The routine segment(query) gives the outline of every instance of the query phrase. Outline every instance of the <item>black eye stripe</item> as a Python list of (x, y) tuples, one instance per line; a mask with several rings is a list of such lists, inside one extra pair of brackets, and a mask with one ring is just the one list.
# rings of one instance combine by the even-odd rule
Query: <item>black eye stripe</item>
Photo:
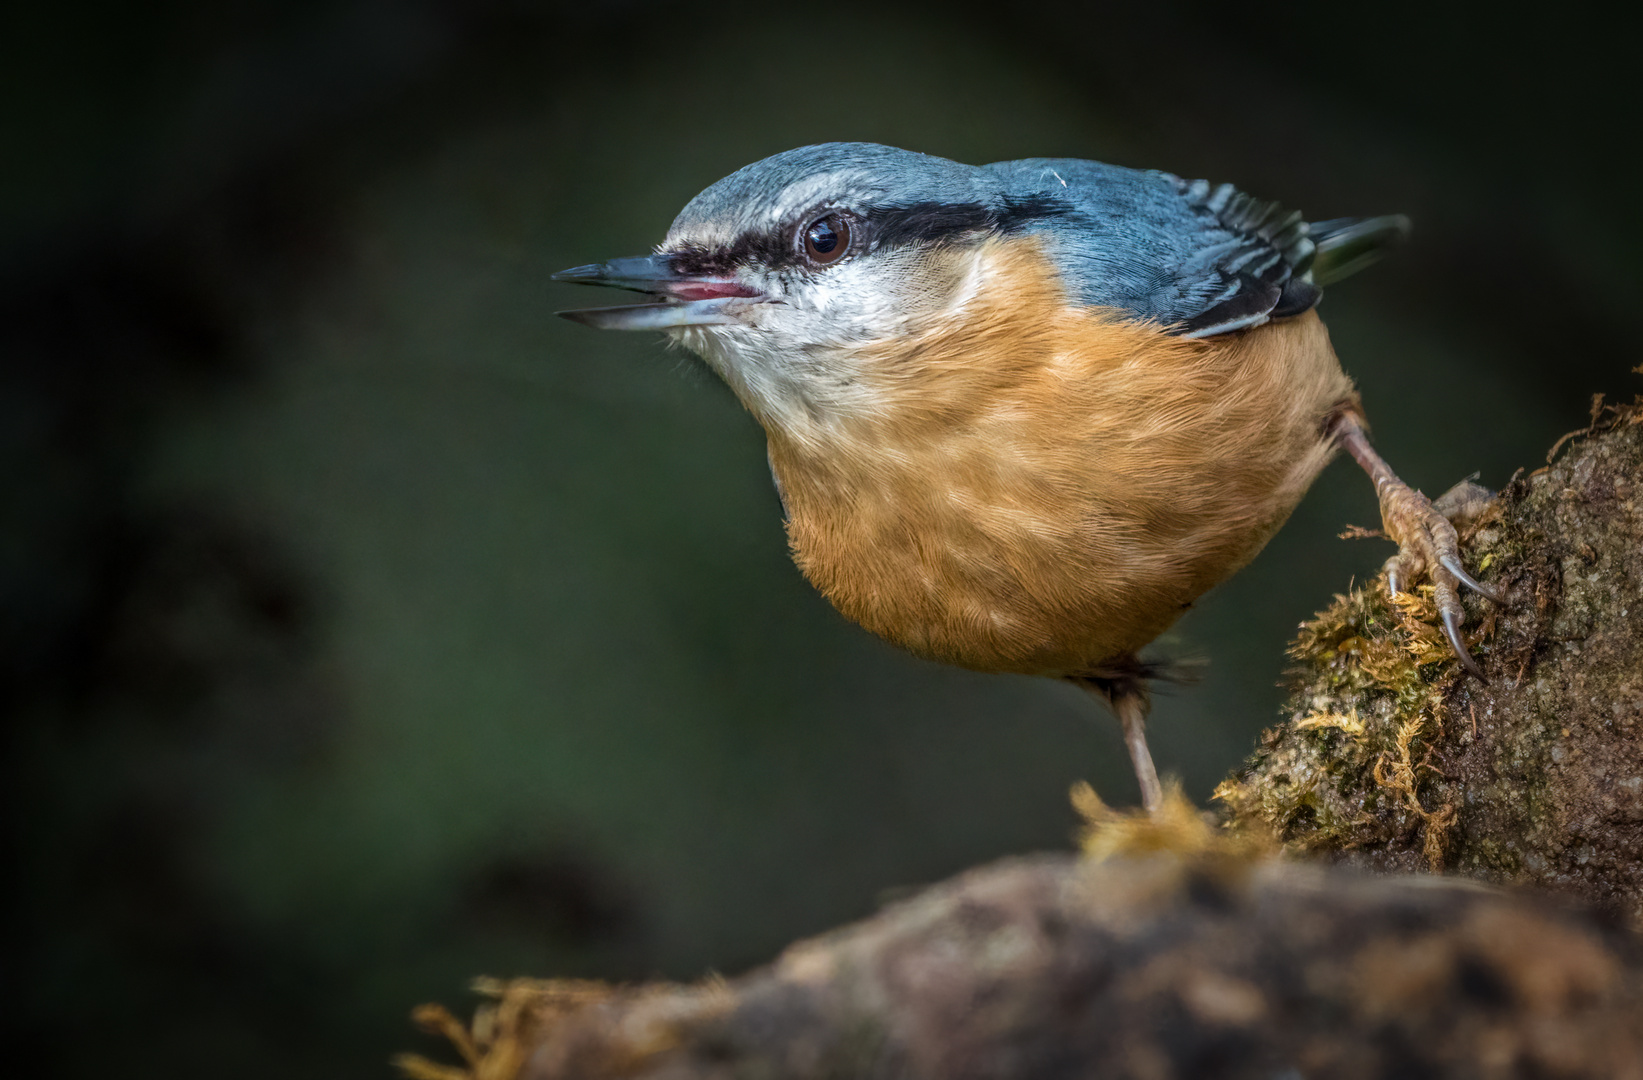
[[(1006, 198), (1002, 204), (924, 202), (867, 206), (856, 209), (851, 216), (865, 235), (856, 242), (871, 248), (918, 243), (948, 243), (976, 233), (1013, 234), (1034, 221), (1070, 216), (1074, 212), (1068, 204), (1049, 195), (1032, 195), (1020, 199)], [(668, 254), (673, 269), (681, 274), (711, 276), (731, 273), (748, 265), (758, 265), (774, 271), (807, 264), (803, 252), (793, 242), (795, 227), (790, 224), (777, 232), (745, 233), (726, 245), (714, 248), (686, 244)], [(819, 214), (807, 214), (801, 229), (816, 221)]]
[(711, 276), (728, 274), (751, 264), (775, 270), (792, 267), (802, 261), (795, 251), (787, 234), (777, 238), (765, 233), (746, 233), (727, 245), (711, 248), (696, 244), (685, 244), (668, 254), (669, 265), (676, 273), (693, 276)]
[(1002, 206), (993, 206), (977, 203), (947, 203), (927, 202), (870, 209), (863, 215), (872, 230), (872, 243), (892, 246), (912, 242), (939, 242), (952, 240), (969, 233), (984, 232), (1006, 234), (1015, 233), (1033, 221), (1066, 216), (1073, 212), (1067, 204), (1048, 196), (1035, 195), (1020, 199), (1006, 198)]

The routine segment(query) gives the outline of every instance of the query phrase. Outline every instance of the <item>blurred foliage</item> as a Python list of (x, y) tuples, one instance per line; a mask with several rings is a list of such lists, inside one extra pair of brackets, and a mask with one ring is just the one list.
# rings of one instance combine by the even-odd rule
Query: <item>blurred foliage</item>
[[(6, 169), (0, 171), (0, 436), (6, 452), (0, 556), (10, 835), (24, 884), (10, 978), (27, 1004), (10, 1019), (68, 1075), (141, 1074), (366, 1076), (403, 1043), (406, 1006), (456, 994), (475, 973), (689, 978), (757, 963), (790, 939), (868, 912), (882, 894), (1006, 852), (1067, 845), (1077, 822), (1064, 793), (1079, 778), (1119, 802), (1133, 796), (1116, 726), (1068, 687), (940, 669), (900, 655), (834, 616), (788, 563), (758, 430), (717, 382), (646, 336), (594, 335), (550, 315), (584, 299), (545, 282), (562, 266), (645, 251), (694, 192), (745, 162), (804, 142), (868, 138), (970, 161), (1066, 154), (1228, 180), (1321, 217), (1404, 210), (1418, 229), (1406, 252), (1330, 293), (1323, 310), (1394, 467), (1431, 491), (1475, 470), (1498, 487), (1633, 366), (1639, 206), (1620, 192), (1635, 101), (1620, 41), (1555, 14), (1484, 34), (1429, 5), (1309, 11), (1303, 28), (1204, 5), (961, 13), (947, 6), (734, 8), (632, 3), (172, 3), (131, 8), (33, 4), (2, 16)], [(1263, 557), (1186, 619), (1160, 648), (1212, 661), (1201, 684), (1165, 691), (1152, 729), (1156, 757), (1202, 799), (1274, 715), (1283, 644), (1296, 622), (1388, 551), (1333, 535), (1377, 516), (1369, 483), (1337, 464)]]

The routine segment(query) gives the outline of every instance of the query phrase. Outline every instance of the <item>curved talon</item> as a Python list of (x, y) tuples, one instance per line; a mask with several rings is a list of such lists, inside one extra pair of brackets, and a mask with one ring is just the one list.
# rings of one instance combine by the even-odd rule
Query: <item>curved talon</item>
[(1441, 611), (1441, 619), (1445, 636), (1450, 644), (1457, 660), (1464, 670), (1486, 685), (1489, 681), (1470, 653), (1462, 636), (1461, 629), (1462, 614), (1458, 606), (1452, 607), (1444, 607)]
[(1439, 564), (1461, 582), (1478, 594), (1498, 605), (1504, 605), (1506, 601), (1503, 595), (1491, 586), (1484, 585), (1471, 576), (1457, 557), (1451, 554), (1444, 554), (1438, 560)]
[(1405, 576), (1404, 559), (1401, 554), (1390, 557), (1383, 566), (1383, 570), (1386, 575), (1389, 596), (1395, 597), (1401, 593), (1408, 591), (1402, 586)]
[(1427, 497), (1404, 484), (1369, 444), (1361, 417), (1353, 409), (1344, 410), (1332, 420), (1330, 432), (1376, 483), (1385, 535), (1399, 545), (1399, 553), (1387, 561), (1384, 568), (1389, 592), (1394, 597), (1425, 573), (1434, 584), (1434, 600), (1439, 613), (1444, 634), (1463, 670), (1486, 683), (1481, 667), (1468, 651), (1461, 630), (1465, 615), (1457, 587), (1463, 584), (1496, 604), (1505, 604), (1504, 594), (1475, 580), (1460, 560), (1458, 535), (1452, 523)]

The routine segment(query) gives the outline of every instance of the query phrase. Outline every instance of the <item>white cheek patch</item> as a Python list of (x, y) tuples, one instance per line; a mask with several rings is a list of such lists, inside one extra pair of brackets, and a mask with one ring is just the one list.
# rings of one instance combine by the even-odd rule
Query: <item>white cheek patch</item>
[(979, 248), (955, 247), (877, 253), (838, 267), (836, 272), (823, 274), (805, 296), (814, 296), (818, 311), (827, 317), (835, 341), (841, 345), (849, 341), (881, 341), (928, 330), (934, 325), (962, 315), (981, 293), (987, 274)]
[(734, 325), (681, 327), (672, 331), (673, 340), (702, 356), (764, 425), (796, 434), (817, 433), (844, 418), (881, 414), (889, 405), (884, 399), (884, 357), (896, 355), (897, 343), (963, 320), (969, 308), (989, 287), (987, 244), (889, 248), (854, 254), (832, 266), (744, 273), (741, 282), (761, 290), (768, 299), (741, 309)]
[(884, 310), (893, 296), (886, 293), (884, 275), (869, 269), (867, 260), (857, 258), (816, 274), (793, 289), (793, 304), (810, 309), (821, 319), (815, 328), (818, 344), (830, 341), (839, 343), (877, 336), (883, 331), (886, 317), (894, 324), (894, 313)]

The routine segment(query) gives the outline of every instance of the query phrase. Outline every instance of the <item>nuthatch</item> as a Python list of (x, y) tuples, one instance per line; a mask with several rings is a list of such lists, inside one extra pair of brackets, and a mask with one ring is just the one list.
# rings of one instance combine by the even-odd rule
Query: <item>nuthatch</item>
[(1120, 718), (1146, 806), (1156, 807), (1160, 788), (1143, 732), (1151, 667), (1136, 655), (1212, 587), (1249, 562), (1272, 536), (1337, 449), (1344, 447), (1375, 480), (1386, 533), (1401, 549), (1386, 565), (1392, 592), (1429, 575), (1447, 637), (1465, 670), (1482, 677), (1461, 636), (1460, 583), (1496, 600), (1460, 563), (1454, 527), (1370, 448), (1358, 398), (1315, 311), (1322, 285), (1361, 268), (1408, 231), (1402, 216), (1312, 222), (1222, 185), (1074, 159), (1027, 159), (976, 167), (876, 144), (836, 143), (790, 150), (743, 168), (703, 191), (683, 209), (654, 255), (572, 268), (555, 279), (647, 292), (655, 302), (560, 313), (597, 329), (658, 329), (707, 361), (763, 426), (794, 558), (808, 579), (849, 619), (921, 656), (981, 670), (1068, 678), (1105, 698)]

